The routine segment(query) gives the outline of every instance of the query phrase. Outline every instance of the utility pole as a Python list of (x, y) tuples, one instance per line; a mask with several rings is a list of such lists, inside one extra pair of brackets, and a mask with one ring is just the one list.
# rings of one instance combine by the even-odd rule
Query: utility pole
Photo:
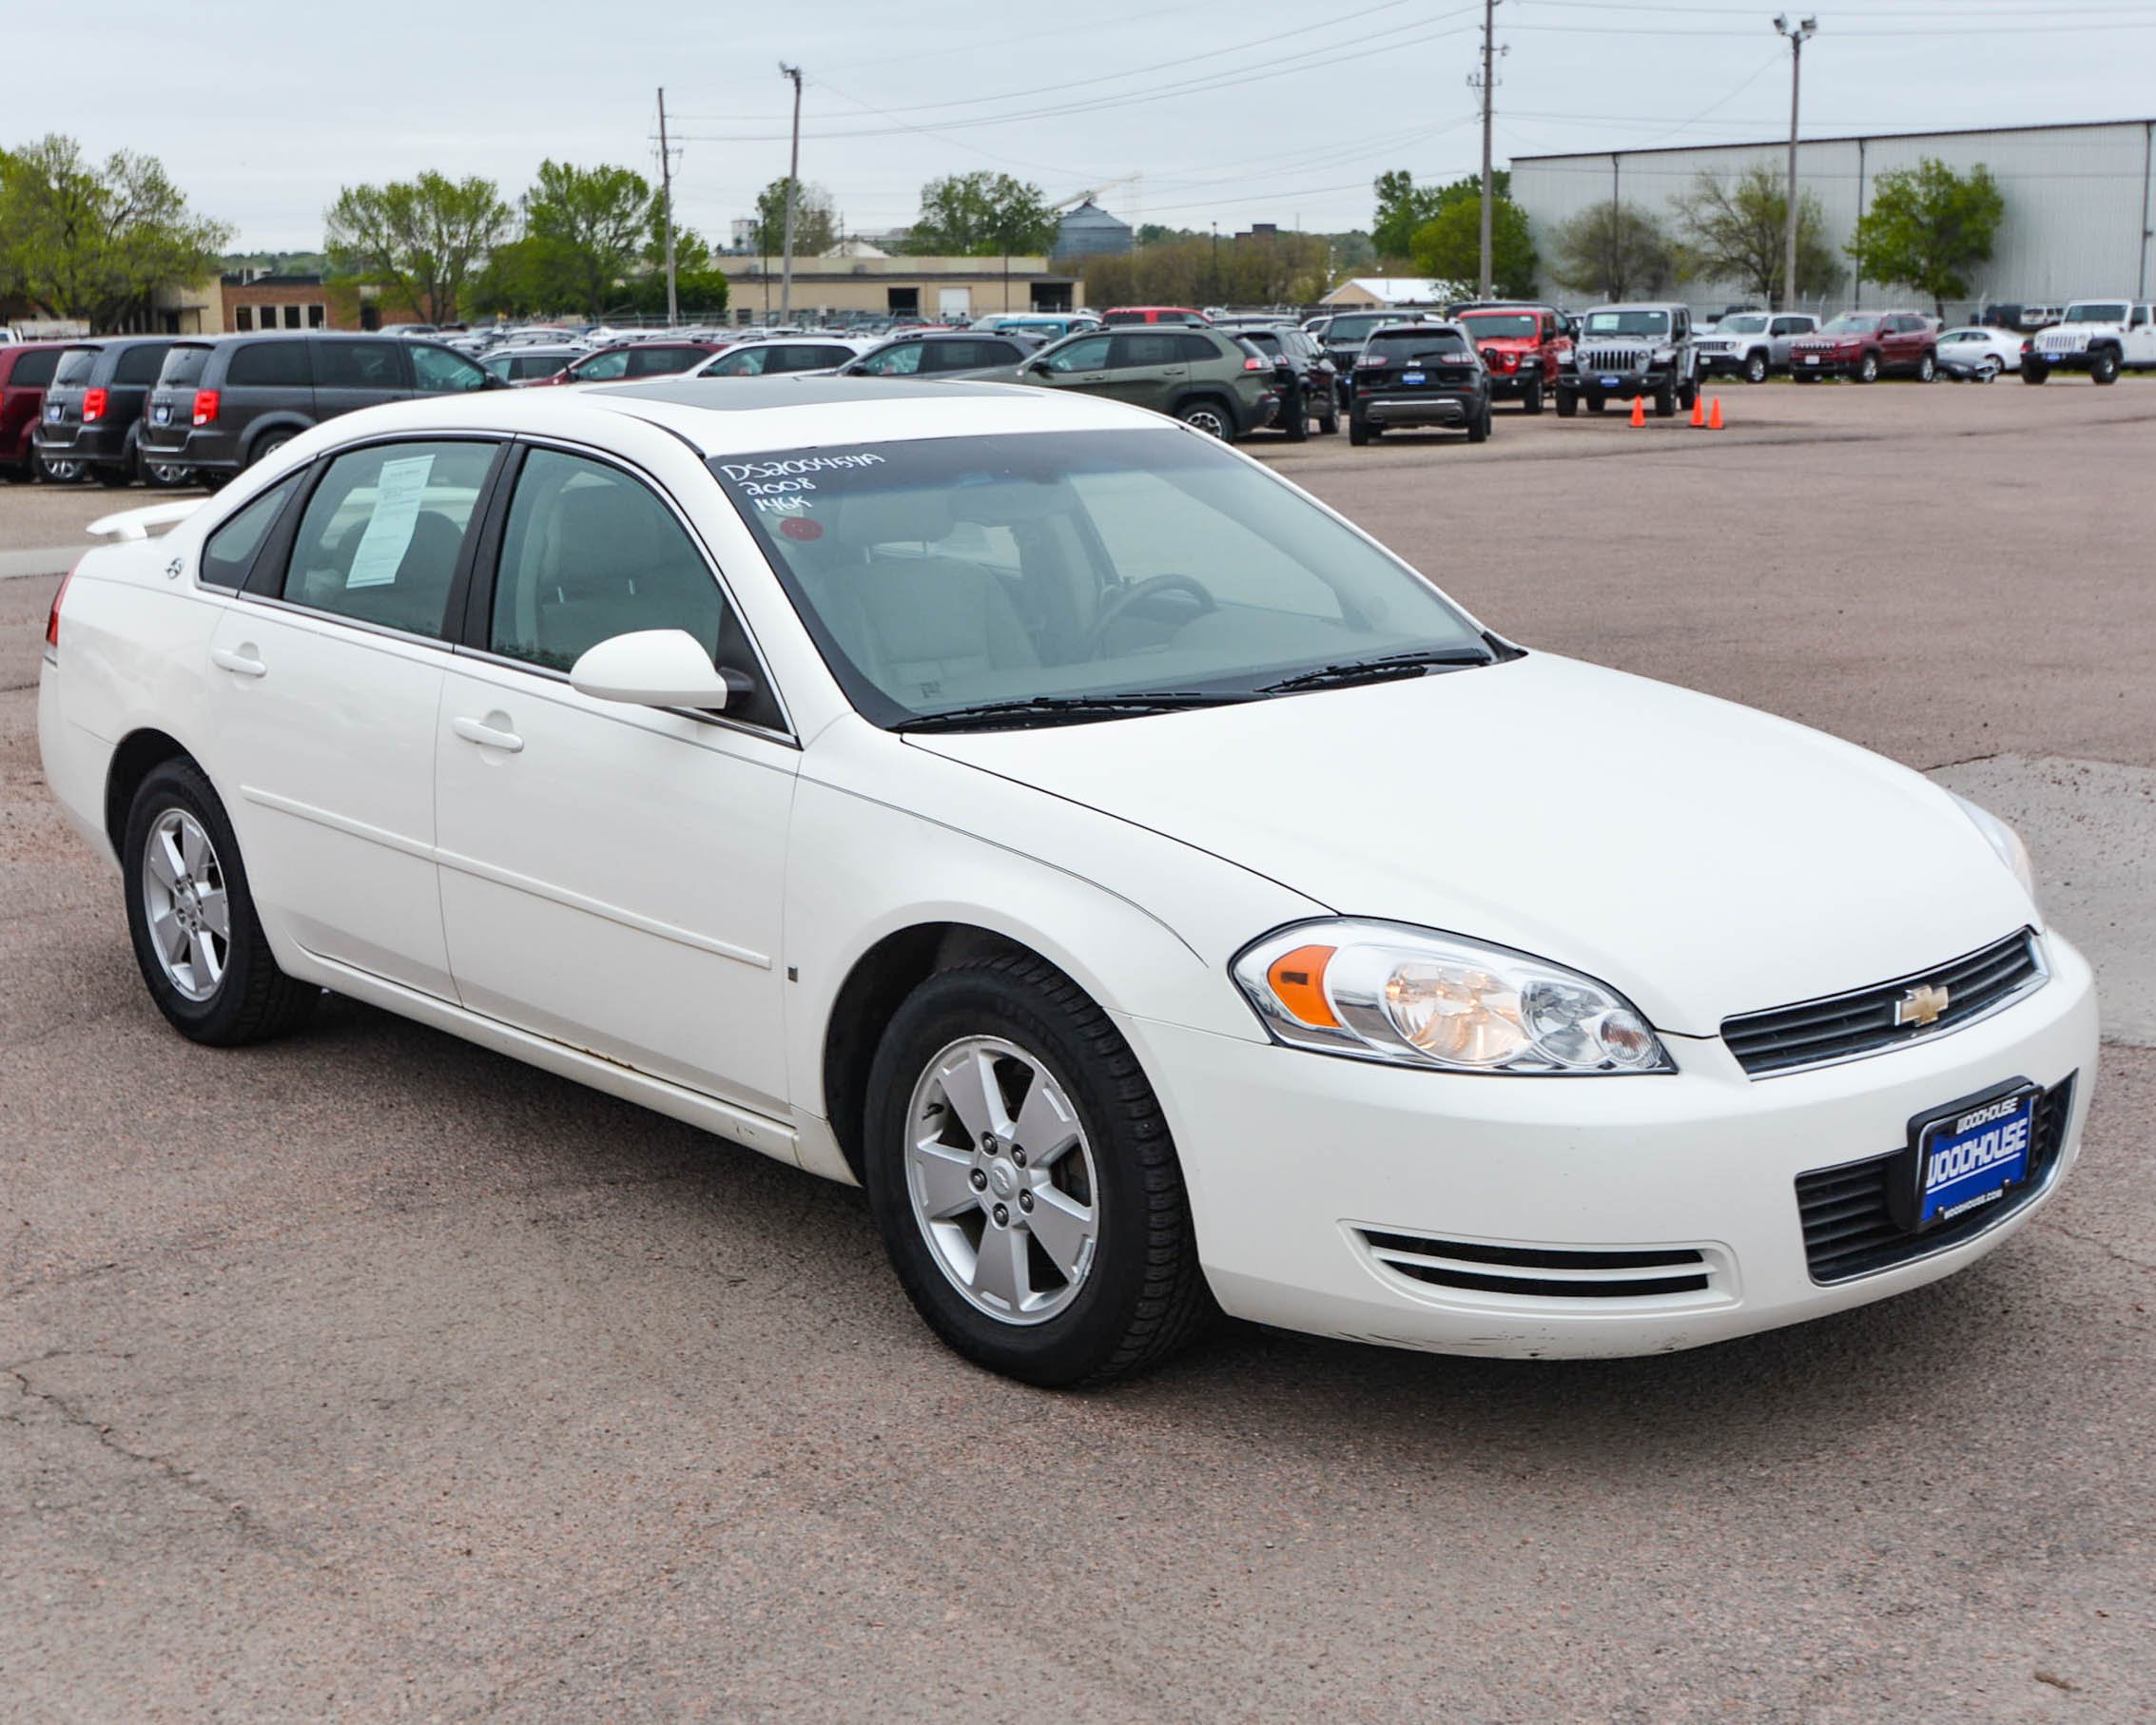
[(1777, 14), (1774, 21), (1776, 30), (1790, 42), (1792, 52), (1792, 102), (1787, 170), (1785, 265), (1781, 309), (1792, 309), (1798, 303), (1797, 290), (1798, 228), (1797, 163), (1801, 50), (1805, 41), (1818, 29), (1816, 17), (1807, 17), (1793, 26), (1786, 14)]
[(1486, 18), (1483, 28), (1482, 72), (1467, 79), (1470, 87), (1480, 90), (1482, 101), (1482, 141), (1478, 297), (1486, 300), (1491, 296), (1493, 277), (1493, 129), (1494, 67), (1497, 56), (1509, 50), (1494, 45), (1494, 9), (1499, 0), (1485, 0)]
[(790, 300), (799, 165), (800, 120), (802, 91), (802, 71), (797, 66), (787, 66), (782, 63), (780, 70), (793, 83), (792, 139), (785, 210), (782, 272), (781, 322), (791, 323)]
[(662, 86), (658, 90), (659, 139), (661, 146), (662, 196), (664, 218), (665, 266), (668, 327), (672, 329), (678, 322), (678, 303), (676, 286), (675, 232), (671, 194), (670, 157), (668, 135), (664, 90)]

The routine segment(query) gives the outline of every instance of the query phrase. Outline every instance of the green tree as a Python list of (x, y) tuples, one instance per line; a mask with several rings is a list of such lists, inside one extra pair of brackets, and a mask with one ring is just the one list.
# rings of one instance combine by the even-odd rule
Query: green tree
[[(1733, 180), (1702, 170), (1690, 192), (1677, 200), (1686, 248), (1687, 274), (1738, 284), (1745, 293), (1779, 306), (1792, 302), (1784, 293), (1787, 205), (1783, 178), (1763, 165), (1751, 167)], [(1843, 273), (1824, 235), (1824, 218), (1816, 197), (1806, 191), (1797, 202), (1797, 298), (1820, 297), (1834, 290)]]
[(533, 187), (523, 198), (527, 247), (532, 251), (531, 266), (540, 277), (542, 295), (557, 309), (597, 313), (618, 297), (618, 285), (637, 264), (650, 224), (653, 192), (644, 177), (627, 168), (606, 165), (588, 169), (549, 160), (542, 162)]
[(1199, 305), (1216, 303), (1257, 307), (1311, 304), (1329, 287), (1328, 242), (1321, 236), (1290, 233), (1221, 239), (1216, 246), (1209, 235), (1175, 241), (1120, 257), (1090, 257), (1082, 261), (1086, 303), (1097, 305), (1137, 303)]
[[(1416, 186), (1409, 172), (1395, 170), (1380, 175), (1375, 183), (1377, 208), (1370, 237), (1378, 262), (1406, 261), (1412, 256), (1415, 235), (1448, 208), (1466, 200), (1479, 206), (1481, 181), (1478, 173), (1437, 186)], [(1509, 172), (1502, 169), (1492, 173), (1494, 196), (1501, 201), (1509, 197)], [(1479, 269), (1471, 264), (1465, 276), (1470, 280), (1478, 276)]]
[[(1464, 283), (1478, 281), (1480, 258), (1480, 189), (1443, 203), (1436, 216), (1414, 232), (1409, 252), (1417, 275)], [(1525, 214), (1501, 191), (1492, 199), (1492, 291), (1502, 295), (1525, 295), (1533, 289), (1538, 262)]]
[(1005, 174), (981, 171), (938, 178), (923, 187), (920, 212), (908, 242), (908, 250), (917, 255), (1001, 256), (1044, 253), (1054, 244), (1057, 223), (1039, 186)]
[(1905, 284), (1933, 299), (1937, 315), (1944, 320), (1947, 300), (1967, 298), (1972, 270), (1991, 258), (2005, 199), (1986, 165), (1978, 164), (1966, 175), (1957, 174), (1940, 160), (1925, 157), (1915, 168), (1890, 171), (1877, 177), (1870, 208), (1858, 224), (1847, 253), (1855, 261), (1860, 279), (1883, 284)]
[(51, 317), (87, 320), (95, 328), (111, 328), (132, 312), (146, 310), (159, 287), (198, 281), (216, 271), (219, 250), (231, 240), (227, 226), (194, 215), (156, 158), (118, 151), (99, 165), (85, 158), (76, 141), (54, 133), (16, 151), (0, 151), (0, 299), (21, 298)]
[(475, 177), (456, 183), (431, 169), (411, 182), (344, 187), (325, 214), (325, 249), (333, 275), (390, 288), (426, 322), (454, 322), (464, 285), (478, 272), (510, 225), (512, 213), (494, 182)]
[[(795, 201), (794, 223), (794, 256), (814, 257), (828, 252), (837, 242), (836, 222), (829, 194), (822, 185), (802, 182)], [(783, 177), (768, 184), (757, 200), (758, 253), (767, 257), (782, 257), (785, 250), (787, 179)]]
[(1553, 237), (1552, 275), (1559, 285), (1614, 300), (1659, 296), (1679, 278), (1678, 262), (1673, 242), (1656, 217), (1634, 204), (1599, 202), (1559, 225)]

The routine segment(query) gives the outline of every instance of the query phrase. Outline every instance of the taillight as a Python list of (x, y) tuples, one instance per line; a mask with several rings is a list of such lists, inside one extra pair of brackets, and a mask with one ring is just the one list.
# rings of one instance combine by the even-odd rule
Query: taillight
[(1247, 372), (1262, 371), (1269, 368), (1268, 361), (1256, 356), (1246, 356), (1242, 368)]
[(201, 389), (195, 393), (192, 408), (192, 424), (198, 427), (212, 423), (219, 417), (220, 397), (218, 390)]
[(1381, 354), (1371, 354), (1365, 352), (1356, 361), (1358, 367), (1376, 369), (1385, 367), (1388, 362), (1387, 357)]
[(88, 388), (84, 395), (82, 413), (84, 423), (89, 423), (102, 418), (107, 411), (108, 403), (108, 393), (106, 388)]
[(63, 577), (55, 592), (50, 605), (45, 639), (47, 646), (56, 649), (59, 644), (59, 626), (62, 603), (74, 571), (71, 567)]

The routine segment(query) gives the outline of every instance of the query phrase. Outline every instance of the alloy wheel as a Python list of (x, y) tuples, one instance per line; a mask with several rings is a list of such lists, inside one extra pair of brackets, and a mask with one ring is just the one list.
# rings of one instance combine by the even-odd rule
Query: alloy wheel
[(223, 870), (206, 832), (189, 812), (177, 807), (165, 810), (152, 824), (144, 850), (143, 896), (151, 944), (166, 981), (186, 999), (199, 1003), (214, 998), (223, 980), (230, 957), (230, 913)]
[(907, 1114), (906, 1182), (913, 1215), (944, 1278), (975, 1308), (1005, 1324), (1029, 1326), (1046, 1322), (1068, 1309), (1084, 1287), (1099, 1243), (1100, 1203), (1094, 1158), (1077, 1110), (1063, 1085), (1035, 1057), (1001, 1037), (969, 1037), (949, 1044), (931, 1059), (914, 1087)]

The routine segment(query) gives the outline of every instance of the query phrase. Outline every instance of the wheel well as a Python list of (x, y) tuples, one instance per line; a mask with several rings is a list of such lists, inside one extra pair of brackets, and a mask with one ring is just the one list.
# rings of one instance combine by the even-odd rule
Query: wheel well
[(834, 999), (825, 1037), (823, 1076), (825, 1115), (855, 1177), (864, 1178), (864, 1119), (870, 1071), (886, 1026), (907, 996), (930, 976), (966, 960), (999, 953), (1039, 954), (1010, 938), (973, 925), (944, 922), (916, 925), (885, 937), (858, 959)]
[(150, 771), (167, 760), (187, 757), (187, 751), (173, 738), (153, 728), (132, 732), (117, 747), (108, 772), (105, 802), (105, 825), (115, 858), (122, 854), (127, 817), (138, 787)]
[(1209, 404), (1225, 414), (1233, 426), (1236, 417), (1234, 407), (1227, 395), (1213, 387), (1196, 387), (1189, 390), (1175, 399), (1174, 410), (1177, 417), (1201, 404)]
[(272, 436), (282, 436), (288, 438), (296, 436), (312, 428), (312, 422), (294, 418), (278, 418), (250, 428), (243, 445), (248, 464), (259, 458), (258, 452), (264, 440)]

